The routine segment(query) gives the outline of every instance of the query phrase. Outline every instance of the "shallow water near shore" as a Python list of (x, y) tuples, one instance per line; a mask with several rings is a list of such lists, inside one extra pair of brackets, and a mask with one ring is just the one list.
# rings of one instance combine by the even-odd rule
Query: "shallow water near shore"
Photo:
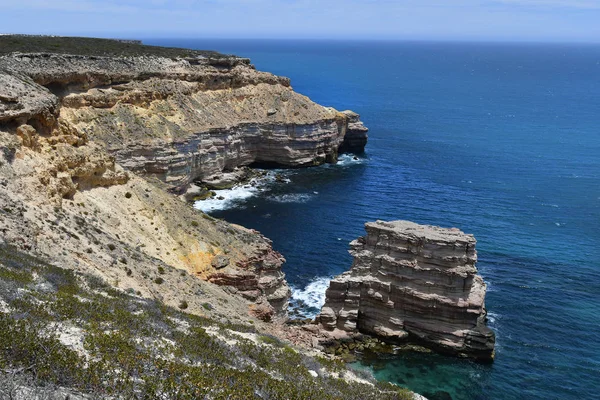
[(321, 306), (327, 279), (348, 269), (352, 261), (347, 251), (349, 242), (364, 233), (364, 222), (379, 219), (402, 219), (460, 229), (478, 238), (479, 269), (488, 284), (487, 307), (490, 312), (490, 326), (497, 332), (497, 356), (493, 366), (438, 355), (408, 354), (382, 358), (371, 366), (377, 378), (391, 381), (438, 399), (592, 399), (600, 394), (600, 148), (600, 47), (588, 45), (274, 41), (191, 40), (146, 40), (145, 43), (210, 49), (250, 57), (257, 68), (290, 77), (295, 90), (321, 104), (357, 111), (371, 131), (367, 152), (358, 160), (345, 156), (340, 164), (283, 172), (289, 183), (267, 183), (263, 188), (210, 214), (262, 231), (288, 259), (284, 269), (294, 290), (292, 302), (297, 313), (313, 316)]

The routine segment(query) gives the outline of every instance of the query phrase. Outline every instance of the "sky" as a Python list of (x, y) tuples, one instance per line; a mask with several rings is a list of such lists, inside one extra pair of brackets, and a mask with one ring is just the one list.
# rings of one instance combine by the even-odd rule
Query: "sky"
[(169, 0), (0, 0), (0, 33), (18, 33), (140, 38), (277, 38), (429, 40), (520, 41), (600, 42), (600, 0)]

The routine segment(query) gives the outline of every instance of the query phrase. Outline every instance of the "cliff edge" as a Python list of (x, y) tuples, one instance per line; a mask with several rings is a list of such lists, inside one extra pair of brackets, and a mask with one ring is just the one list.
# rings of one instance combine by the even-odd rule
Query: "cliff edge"
[(171, 190), (183, 192), (192, 181), (210, 181), (239, 167), (256, 164), (289, 167), (302, 167), (337, 161), (339, 151), (361, 152), (366, 144), (367, 130), (354, 113), (321, 106), (293, 91), (287, 78), (255, 70), (248, 59), (231, 56), (196, 56), (192, 58), (170, 58), (151, 55), (129, 56), (94, 56), (41, 53), (10, 53), (0, 57), (0, 122), (13, 121), (14, 125), (28, 124), (44, 135), (51, 135), (57, 124), (81, 134), (103, 147), (124, 169), (160, 179)]
[[(131, 42), (78, 38), (0, 36), (0, 242), (46, 257), (70, 269), (95, 273), (112, 284), (174, 305), (187, 300), (190, 312), (234, 314), (247, 313), (266, 321), (286, 319), (290, 291), (281, 268), (285, 259), (271, 247), (271, 242), (257, 232), (203, 215), (170, 193), (182, 193), (194, 182), (216, 182), (240, 168), (257, 164), (300, 167), (335, 161), (347, 135), (363, 135), (366, 142), (366, 130), (355, 114), (321, 106), (292, 90), (289, 79), (256, 70), (247, 59), (213, 52), (145, 46)], [(206, 296), (192, 293), (197, 292), (227, 299), (222, 304), (205, 307)], [(218, 290), (200, 283), (212, 282), (226, 289), (217, 295)]]
[(378, 221), (365, 224), (367, 235), (352, 242), (350, 252), (354, 258), (354, 263), (349, 271), (333, 279), (326, 293), (326, 301), (317, 320), (328, 331), (358, 332), (370, 334), (391, 341), (414, 340), (444, 352), (486, 361), (493, 359), (495, 338), (494, 332), (486, 326), (485, 292), (486, 286), (475, 266), (477, 259), (475, 238), (454, 228), (450, 229), (418, 224), (407, 221)]

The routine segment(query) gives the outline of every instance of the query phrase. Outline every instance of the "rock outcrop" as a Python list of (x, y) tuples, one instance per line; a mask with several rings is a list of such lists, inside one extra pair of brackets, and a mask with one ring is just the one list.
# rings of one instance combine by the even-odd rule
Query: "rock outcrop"
[(168, 58), (152, 56), (124, 57), (96, 57), (39, 53), (17, 54), (0, 56), (0, 79), (12, 82), (35, 96), (21, 96), (13, 89), (14, 94), (0, 94), (0, 119), (11, 119), (30, 124), (39, 130), (46, 129), (55, 122), (52, 118), (39, 119), (44, 115), (53, 116), (60, 109), (57, 117), (102, 146), (127, 170), (158, 178), (174, 191), (181, 192), (193, 181), (209, 180), (240, 167), (256, 164), (289, 167), (302, 167), (337, 161), (338, 152), (361, 152), (366, 144), (366, 129), (355, 113), (321, 106), (292, 90), (289, 79), (258, 71), (245, 59), (231, 56), (218, 58)]
[(475, 266), (477, 259), (475, 238), (458, 230), (416, 224), (408, 221), (398, 221), (388, 222), (379, 221), (366, 224), (367, 235), (352, 242), (350, 253), (355, 257), (351, 270), (332, 280), (326, 294), (326, 301), (317, 319), (324, 328), (331, 331), (359, 332), (374, 335), (390, 341), (415, 340), (441, 351), (482, 360), (493, 360), (495, 335), (485, 324), (486, 320), (485, 298), (486, 286)]
[[(247, 59), (203, 51), (188, 57), (156, 56), (160, 51), (150, 47), (148, 55), (122, 56), (57, 54), (53, 53), (7, 53), (0, 58), (0, 242), (41, 255), (68, 268), (98, 274), (118, 287), (127, 288), (177, 307), (184, 292), (188, 298), (197, 278), (220, 285), (229, 294), (245, 300), (251, 314), (263, 320), (283, 320), (286, 316), (290, 291), (281, 268), (285, 259), (271, 247), (271, 242), (257, 232), (210, 218), (195, 210), (168, 192), (182, 192), (194, 181), (203, 181), (208, 188), (231, 184), (247, 174), (243, 167), (259, 164), (299, 167), (335, 162), (347, 134), (366, 130), (355, 114), (324, 107), (293, 91), (287, 78), (256, 70)], [(206, 308), (189, 298), (190, 312), (206, 312)], [(357, 144), (345, 151), (361, 150)], [(162, 49), (169, 54), (178, 49)], [(135, 50), (143, 54), (144, 45)]]
[(369, 129), (359, 120), (360, 116), (355, 112), (347, 110), (342, 113), (348, 117), (348, 123), (344, 139), (339, 149), (339, 153), (362, 153), (367, 143), (368, 137), (367, 133)]

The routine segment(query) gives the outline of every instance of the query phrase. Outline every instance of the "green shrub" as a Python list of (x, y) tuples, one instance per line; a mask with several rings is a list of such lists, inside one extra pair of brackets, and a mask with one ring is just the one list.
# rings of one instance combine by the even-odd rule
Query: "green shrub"
[[(412, 399), (410, 392), (389, 384), (368, 385), (339, 379), (322, 371), (345, 371), (345, 365), (337, 360), (307, 357), (272, 336), (258, 335), (259, 344), (239, 336), (236, 332), (256, 333), (256, 328), (250, 325), (218, 322), (209, 318), (185, 313), (156, 301), (140, 299), (112, 288), (99, 278), (75, 273), (13, 254), (5, 255), (0, 246), (0, 295), (11, 302), (12, 315), (0, 313), (0, 369), (27, 378), (31, 384), (47, 387), (57, 385), (82, 393), (105, 398), (148, 399), (194, 399), (199, 398), (230, 399), (403, 399)], [(56, 335), (66, 326), (75, 326), (81, 333), (87, 358), (62, 344)], [(36, 282), (44, 283), (48, 289), (38, 293), (30, 284), (33, 270), (37, 275)], [(178, 307), (183, 310), (189, 305), (182, 299)], [(313, 378), (308, 370), (318, 371), (319, 377)], [(203, 303), (205, 309), (213, 309), (209, 303)], [(211, 332), (218, 327), (218, 336)]]

